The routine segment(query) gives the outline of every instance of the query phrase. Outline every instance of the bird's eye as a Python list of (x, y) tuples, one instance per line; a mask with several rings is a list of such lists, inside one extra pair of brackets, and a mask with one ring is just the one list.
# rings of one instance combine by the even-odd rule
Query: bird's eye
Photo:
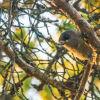
[(67, 32), (62, 33), (59, 39), (59, 42), (69, 40), (71, 36), (70, 32), (69, 32), (65, 31)]
[(70, 36), (70, 34), (69, 36), (68, 34), (64, 36), (64, 40), (69, 40)]

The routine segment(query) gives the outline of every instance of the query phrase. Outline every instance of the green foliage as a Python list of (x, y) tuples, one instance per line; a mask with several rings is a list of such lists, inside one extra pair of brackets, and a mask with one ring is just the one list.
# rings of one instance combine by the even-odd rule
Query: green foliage
[(18, 41), (24, 41), (24, 40), (26, 36), (26, 32), (24, 28), (20, 29), (22, 28), (17, 28), (13, 36), (14, 39)]
[(76, 30), (76, 26), (70, 21), (72, 20), (67, 19), (66, 20), (62, 20), (61, 24), (57, 26), (59, 27), (57, 29), (59, 33), (61, 33), (65, 31), (70, 29), (75, 30)]
[(43, 99), (44, 100), (52, 100), (52, 95), (50, 91), (50, 90), (46, 84), (41, 92), (40, 92)]
[(31, 83), (32, 77), (29, 78), (28, 78), (23, 82), (23, 86), (24, 92), (27, 92), (28, 89), (31, 88)]

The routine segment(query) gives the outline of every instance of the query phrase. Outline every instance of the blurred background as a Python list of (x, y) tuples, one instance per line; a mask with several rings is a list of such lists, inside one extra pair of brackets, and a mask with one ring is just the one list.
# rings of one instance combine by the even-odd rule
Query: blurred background
[[(21, 58), (27, 63), (33, 66), (35, 64), (38, 68), (40, 71), (45, 73), (49, 65), (49, 70), (48, 77), (52, 78), (56, 80), (64, 83), (68, 85), (70, 85), (70, 87), (74, 87), (74, 89), (78, 86), (83, 73), (84, 69), (85, 62), (80, 59), (74, 57), (74, 55), (62, 47), (59, 47), (58, 42), (59, 37), (61, 33), (68, 29), (77, 30), (77, 28), (71, 21), (71, 20), (60, 11), (60, 8), (57, 8), (52, 2), (52, 0), (0, 0), (0, 39), (6, 41), (10, 49), (14, 51), (17, 55), (17, 56)], [(13, 60), (8, 57), (5, 52), (0, 49), (0, 100), (55, 100), (71, 100), (72, 96), (71, 91), (67, 90), (63, 93), (49, 84), (46, 84), (34, 77), (30, 77), (16, 64), (14, 58)], [(97, 33), (98, 37), (99, 36), (100, 30), (100, 1), (98, 0), (69, 0), (68, 2), (75, 7), (79, 14), (83, 17), (90, 23)], [(90, 77), (88, 83), (86, 87), (85, 94), (83, 95), (81, 100), (100, 100), (100, 71), (99, 67), (96, 67)]]

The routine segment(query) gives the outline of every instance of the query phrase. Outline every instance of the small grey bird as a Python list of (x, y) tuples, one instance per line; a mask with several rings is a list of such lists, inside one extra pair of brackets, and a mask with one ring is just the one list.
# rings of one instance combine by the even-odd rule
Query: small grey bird
[(92, 49), (88, 46), (86, 42), (84, 42), (84, 41), (81, 37), (80, 31), (66, 30), (68, 31), (63, 32), (60, 37), (59, 40), (60, 44), (68, 50), (76, 56), (74, 57), (76, 57), (82, 60), (87, 60), (88, 59), (90, 54), (92, 53)]

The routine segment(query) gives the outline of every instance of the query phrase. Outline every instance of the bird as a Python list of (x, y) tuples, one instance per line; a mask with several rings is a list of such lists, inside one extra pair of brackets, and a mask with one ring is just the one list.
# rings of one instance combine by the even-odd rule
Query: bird
[(72, 53), (73, 53), (73, 55), (81, 60), (88, 60), (88, 59), (90, 56), (92, 52), (92, 50), (88, 45), (82, 38), (81, 32), (79, 31), (72, 30), (68, 30), (64, 32), (60, 35), (59, 40), (60, 45), (62, 46)]

